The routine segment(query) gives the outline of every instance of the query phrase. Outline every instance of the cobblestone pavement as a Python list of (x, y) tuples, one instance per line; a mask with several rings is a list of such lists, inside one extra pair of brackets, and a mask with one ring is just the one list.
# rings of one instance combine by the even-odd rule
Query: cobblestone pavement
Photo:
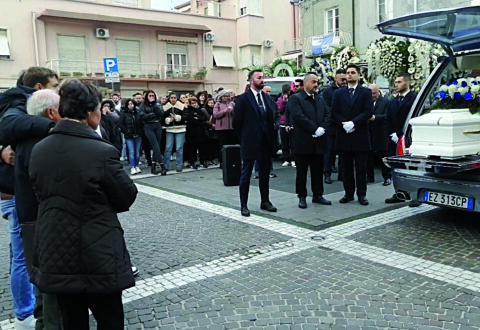
[[(206, 184), (191, 180), (193, 185), (197, 184), (198, 196), (193, 195), (187, 179), (184, 184), (162, 186), (161, 178), (144, 177), (136, 179), (140, 193), (131, 211), (120, 215), (133, 263), (141, 270), (136, 286), (124, 292), (125, 329), (422, 329), (480, 329), (480, 224), (475, 221), (478, 215), (441, 209), (426, 205), (416, 208), (400, 205), (394, 210), (378, 204), (375, 212), (366, 212), (354, 205), (334, 205), (331, 211), (339, 220), (319, 229), (257, 211), (250, 218), (241, 217), (235, 203), (225, 203), (226, 197), (237, 198), (236, 187), (220, 188), (218, 179)], [(13, 317), (9, 289), (8, 262), (0, 264), (0, 329), (13, 328)], [(8, 245), (7, 222), (0, 229), (0, 257), (8, 261)], [(296, 199), (285, 183), (278, 182), (279, 191)], [(291, 210), (292, 217), (302, 217), (302, 210)], [(309, 206), (309, 211), (321, 213), (325, 210)], [(332, 189), (327, 197), (335, 196), (340, 192)], [(188, 173), (181, 173), (176, 179), (187, 178)], [(280, 210), (286, 204), (277, 204)], [(259, 194), (253, 188), (251, 194)], [(378, 194), (386, 193), (378, 188)]]

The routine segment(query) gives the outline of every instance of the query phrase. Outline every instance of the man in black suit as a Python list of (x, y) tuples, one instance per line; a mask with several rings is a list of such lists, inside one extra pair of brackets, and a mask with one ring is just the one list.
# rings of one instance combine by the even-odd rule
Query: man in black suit
[(367, 162), (367, 181), (372, 183), (375, 182), (374, 173), (374, 165), (379, 159), (381, 163), (382, 176), (384, 180), (383, 185), (387, 186), (391, 184), (391, 173), (389, 168), (383, 163), (382, 158), (386, 156), (386, 149), (389, 138), (385, 130), (385, 125), (386, 109), (388, 105), (388, 99), (383, 97), (378, 85), (372, 84), (370, 87), (374, 104), (373, 116), (369, 120), (369, 131), (371, 140), (372, 150), (369, 154)]
[[(385, 127), (386, 132), (389, 137), (387, 148), (387, 156), (395, 156), (397, 153), (397, 145), (400, 140), (405, 134), (404, 129), (405, 122), (409, 112), (416, 98), (416, 94), (410, 90), (410, 83), (411, 79), (409, 74), (406, 73), (398, 76), (395, 80), (395, 92), (397, 96), (389, 102), (386, 114)], [(398, 198), (396, 194), (391, 197), (386, 199), (385, 202), (390, 204), (393, 203), (403, 202), (406, 200)], [(418, 202), (414, 201), (409, 206), (416, 206), (420, 205)], [(391, 170), (390, 168), (388, 174), (390, 179), (392, 177)], [(410, 196), (406, 196), (408, 200)]]
[(368, 205), (369, 203), (366, 197), (367, 187), (366, 178), (366, 165), (368, 153), (371, 149), (368, 126), (367, 124), (373, 113), (373, 103), (370, 89), (364, 87), (358, 84), (360, 68), (354, 64), (349, 64), (346, 71), (347, 79), (347, 86), (339, 89), (335, 91), (332, 102), (332, 116), (337, 125), (336, 148), (339, 152), (343, 165), (343, 183), (345, 192), (345, 196), (340, 199), (339, 203), (347, 203), (354, 200), (355, 188), (357, 193), (358, 200), (361, 205)]
[(311, 183), (312, 191), (313, 195), (312, 202), (330, 206), (332, 203), (324, 198), (323, 175), (324, 155), (327, 145), (327, 141), (325, 133), (330, 121), (330, 110), (321, 96), (315, 94), (318, 84), (318, 77), (314, 74), (307, 74), (304, 79), (304, 91), (291, 96), (289, 103), (291, 114), (296, 126), (296, 130), (293, 142), (296, 161), (296, 190), (299, 200), (298, 208), (307, 208), (306, 198), (307, 196), (307, 176), (308, 168), (310, 165)]
[(258, 161), (259, 169), (259, 186), (261, 198), (261, 202), (260, 209), (272, 212), (276, 212), (277, 208), (273, 206), (269, 199), (269, 181), (270, 163), (275, 144), (275, 106), (271, 98), (262, 91), (264, 84), (264, 78), (262, 70), (254, 70), (249, 73), (248, 79), (250, 83), (250, 88), (244, 93), (238, 96), (234, 108), (233, 127), (241, 141), (241, 155), (243, 163), (239, 186), (239, 190), (241, 206), (241, 214), (244, 216), (249, 216), (250, 212), (247, 206), (251, 174), (255, 161)]
[[(326, 128), (327, 144), (327, 149), (324, 156), (324, 169), (325, 183), (330, 184), (332, 183), (331, 177), (332, 169), (335, 165), (336, 153), (335, 147), (336, 131), (336, 126), (332, 119), (328, 128)], [(331, 107), (334, 92), (347, 84), (345, 70), (341, 69), (337, 69), (335, 77), (335, 82), (331, 85), (324, 89), (321, 94), (327, 105)], [(341, 166), (341, 160), (339, 158), (338, 175), (340, 181), (342, 175)]]

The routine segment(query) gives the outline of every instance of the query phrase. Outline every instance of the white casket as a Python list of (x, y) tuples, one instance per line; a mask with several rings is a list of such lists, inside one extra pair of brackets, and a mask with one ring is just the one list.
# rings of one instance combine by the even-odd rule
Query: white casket
[(412, 145), (410, 146), (409, 153), (415, 156), (438, 156), (446, 158), (455, 158), (480, 153), (480, 115), (472, 115), (468, 109), (450, 109), (446, 110), (433, 110), (428, 114), (409, 120), (412, 127)]

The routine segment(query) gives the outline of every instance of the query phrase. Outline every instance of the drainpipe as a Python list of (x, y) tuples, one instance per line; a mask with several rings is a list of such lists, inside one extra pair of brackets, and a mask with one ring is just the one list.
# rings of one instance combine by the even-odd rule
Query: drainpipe
[(39, 61), (38, 39), (37, 34), (37, 29), (36, 14), (34, 11), (32, 14), (32, 26), (33, 32), (34, 44), (35, 60), (36, 66), (40, 66)]
[(355, 45), (355, 0), (352, 0), (352, 7), (351, 11), (352, 13), (352, 41), (354, 47)]

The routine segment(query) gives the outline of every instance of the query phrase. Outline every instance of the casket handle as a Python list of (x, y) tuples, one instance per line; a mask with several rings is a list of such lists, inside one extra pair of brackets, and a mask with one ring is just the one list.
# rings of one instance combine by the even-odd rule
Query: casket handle
[(466, 130), (462, 133), (467, 134), (480, 134), (480, 130)]

